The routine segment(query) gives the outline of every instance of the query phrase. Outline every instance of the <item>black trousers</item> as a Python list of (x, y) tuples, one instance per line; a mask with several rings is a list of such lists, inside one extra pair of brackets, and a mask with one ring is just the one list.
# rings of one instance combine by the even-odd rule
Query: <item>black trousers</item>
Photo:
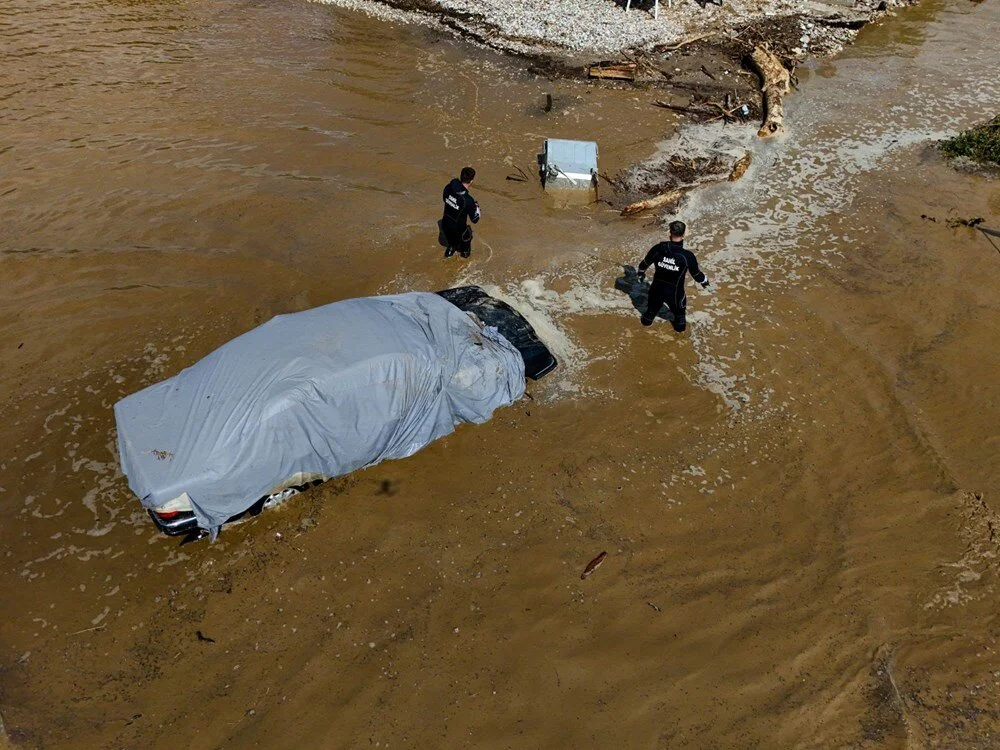
[(473, 235), (472, 229), (468, 225), (460, 226), (455, 226), (446, 220), (442, 220), (439, 225), (443, 236), (446, 242), (445, 256), (449, 257), (458, 251), (462, 257), (469, 257), (471, 253), (471, 246)]
[(682, 289), (679, 290), (669, 284), (657, 283), (654, 278), (649, 289), (647, 309), (641, 318), (642, 324), (649, 327), (665, 303), (673, 316), (671, 323), (675, 331), (680, 332), (686, 330), (686, 295)]

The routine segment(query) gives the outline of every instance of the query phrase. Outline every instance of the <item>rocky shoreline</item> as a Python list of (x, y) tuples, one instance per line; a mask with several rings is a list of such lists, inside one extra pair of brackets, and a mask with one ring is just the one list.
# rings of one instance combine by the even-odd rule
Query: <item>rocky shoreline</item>
[(677, 0), (669, 7), (666, 0), (661, 1), (658, 17), (654, 18), (652, 0), (638, 0), (628, 12), (619, 0), (394, 0), (316, 0), (328, 4), (351, 9), (385, 20), (442, 27), (490, 48), (572, 68), (603, 57), (621, 58), (667, 50), (697, 35), (710, 34), (711, 43), (727, 47), (745, 44), (748, 37), (763, 37), (779, 55), (800, 60), (808, 56), (833, 54), (852, 41), (860, 28), (894, 8), (909, 4), (908, 0), (859, 0), (852, 4), (811, 0), (716, 0)]

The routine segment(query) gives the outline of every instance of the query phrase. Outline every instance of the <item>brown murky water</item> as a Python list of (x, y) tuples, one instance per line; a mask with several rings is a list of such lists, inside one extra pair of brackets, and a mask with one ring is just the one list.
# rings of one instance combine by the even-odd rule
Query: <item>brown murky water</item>
[[(841, 59), (811, 65), (789, 107), (790, 135), (780, 143), (755, 146), (755, 164), (743, 182), (705, 189), (684, 211), (715, 293), (692, 295), (691, 336), (677, 340), (665, 325), (642, 330), (628, 301), (613, 290), (616, 261), (633, 260), (659, 235), (597, 207), (557, 207), (533, 185), (503, 180), (517, 165), (529, 171), (543, 136), (596, 138), (608, 172), (645, 156), (666, 122), (645, 95), (535, 80), (508, 63), (421, 30), (391, 28), (322, 6), (292, 2), (12, 2), (0, 9), (0, 279), (0, 442), (4, 621), (0, 625), (0, 709), (8, 734), (23, 747), (968, 747), (1000, 743), (998, 416), (1000, 255), (972, 230), (948, 228), (946, 219), (976, 215), (1000, 226), (1000, 187), (995, 180), (950, 170), (928, 144), (993, 112), (999, 99), (996, 4), (934, 1), (868, 31)], [(358, 294), (442, 287), (462, 280), (483, 283), (521, 307), (565, 363), (523, 403), (418, 453), (329, 484), (208, 544), (184, 546), (155, 534), (117, 472), (111, 404), (125, 394), (167, 376), (268, 316)], [(485, 216), (472, 262), (441, 261), (433, 230), (442, 185), (464, 162), (476, 164)], [(579, 571), (603, 549), (609, 559), (584, 582)]]

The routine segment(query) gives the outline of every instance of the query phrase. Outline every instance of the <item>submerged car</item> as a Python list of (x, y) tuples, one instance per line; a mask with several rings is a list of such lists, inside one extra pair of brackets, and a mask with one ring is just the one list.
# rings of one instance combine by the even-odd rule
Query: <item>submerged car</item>
[(464, 422), (485, 423), (496, 408), (511, 404), (524, 394), (526, 378), (538, 379), (556, 367), (556, 360), (520, 313), (473, 285), (431, 293), (414, 293), (347, 300), (288, 315), (281, 315), (229, 342), (179, 374), (115, 403), (120, 461), (130, 486), (160, 530), (171, 535), (215, 535), (223, 524), (248, 516), (318, 483), (388, 459), (407, 457)]

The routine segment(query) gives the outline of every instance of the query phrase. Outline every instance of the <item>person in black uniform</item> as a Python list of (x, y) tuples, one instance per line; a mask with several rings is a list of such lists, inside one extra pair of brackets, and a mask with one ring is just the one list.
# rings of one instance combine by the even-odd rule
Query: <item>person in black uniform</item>
[(466, 222), (470, 219), (473, 224), (478, 223), (481, 215), (479, 205), (467, 190), (477, 174), (472, 167), (463, 167), (459, 179), (453, 179), (443, 190), (444, 213), (439, 225), (442, 237), (442, 244), (446, 244), (445, 257), (450, 257), (457, 251), (464, 258), (470, 257), (473, 234), (471, 227)]
[(640, 319), (644, 326), (650, 326), (665, 302), (673, 316), (672, 325), (675, 331), (682, 332), (686, 327), (686, 308), (685, 277), (688, 272), (704, 289), (709, 286), (708, 278), (699, 268), (697, 260), (693, 253), (683, 248), (683, 238), (687, 227), (682, 221), (674, 221), (669, 224), (670, 241), (659, 243), (652, 247), (638, 266), (639, 279), (644, 278), (645, 271), (651, 266), (655, 267), (653, 280), (650, 284), (647, 309)]

